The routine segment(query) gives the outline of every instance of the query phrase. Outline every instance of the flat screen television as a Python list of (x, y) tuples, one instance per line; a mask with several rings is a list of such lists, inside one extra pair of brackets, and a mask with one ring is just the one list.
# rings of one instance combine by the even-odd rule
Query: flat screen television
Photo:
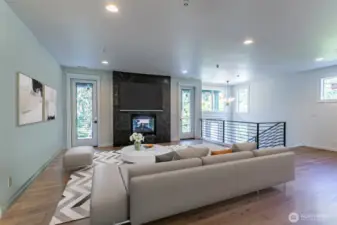
[(144, 111), (159, 110), (163, 110), (163, 101), (162, 86), (159, 84), (137, 83), (127, 82), (123, 82), (120, 86), (119, 94), (120, 98), (119, 97), (120, 103), (120, 110), (137, 110)]

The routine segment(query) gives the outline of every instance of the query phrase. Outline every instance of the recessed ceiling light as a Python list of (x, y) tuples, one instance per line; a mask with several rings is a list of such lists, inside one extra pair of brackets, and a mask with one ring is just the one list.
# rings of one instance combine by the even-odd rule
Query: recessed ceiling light
[(243, 44), (245, 45), (249, 45), (254, 43), (255, 42), (251, 39), (248, 39), (244, 41)]
[(183, 70), (182, 72), (183, 74), (187, 74), (189, 72), (187, 70)]
[(320, 57), (318, 58), (316, 58), (315, 61), (319, 62), (324, 60), (324, 58)]
[(117, 6), (113, 4), (108, 4), (107, 6), (106, 4), (106, 8), (105, 6), (106, 10), (108, 10), (110, 12), (112, 12), (117, 13), (119, 10)]
[(105, 65), (109, 64), (109, 62), (105, 60), (104, 59), (101, 63)]

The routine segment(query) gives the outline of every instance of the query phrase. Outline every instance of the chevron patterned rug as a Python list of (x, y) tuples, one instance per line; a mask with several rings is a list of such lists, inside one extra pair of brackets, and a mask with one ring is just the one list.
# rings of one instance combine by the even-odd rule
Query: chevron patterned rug
[(105, 151), (103, 152), (95, 152), (93, 162), (93, 166), (91, 167), (84, 168), (71, 174), (70, 179), (67, 184), (63, 193), (62, 198), (58, 204), (53, 217), (49, 225), (54, 225), (61, 224), (69, 222), (86, 218), (90, 217), (90, 207), (91, 187), (92, 183), (93, 167), (94, 167), (100, 164), (116, 164), (120, 165), (124, 162), (120, 159), (121, 151)]
[[(67, 184), (63, 193), (62, 198), (59, 202), (52, 219), (49, 225), (55, 225), (62, 224), (73, 221), (83, 219), (90, 217), (90, 204), (91, 190), (93, 171), (93, 167), (94, 167), (100, 164), (114, 164), (121, 165), (125, 163), (121, 159), (121, 150), (117, 151), (98, 151), (94, 153), (93, 166), (82, 169), (71, 174), (70, 179)], [(199, 144), (193, 146), (198, 147), (208, 147), (210, 150), (223, 149), (221, 146), (212, 144)], [(172, 145), (167, 147), (174, 151), (185, 148), (188, 146), (182, 145)]]

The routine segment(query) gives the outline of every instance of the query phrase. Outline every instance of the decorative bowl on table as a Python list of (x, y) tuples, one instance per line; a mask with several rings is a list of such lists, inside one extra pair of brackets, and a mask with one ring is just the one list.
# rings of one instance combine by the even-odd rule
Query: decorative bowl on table
[(154, 145), (152, 144), (143, 144), (143, 147), (146, 149), (153, 148)]

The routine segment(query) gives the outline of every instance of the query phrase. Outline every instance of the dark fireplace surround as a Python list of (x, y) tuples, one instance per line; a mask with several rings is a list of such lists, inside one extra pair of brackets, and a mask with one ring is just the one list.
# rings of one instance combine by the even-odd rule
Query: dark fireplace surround
[[(124, 146), (130, 144), (129, 137), (132, 133), (135, 126), (136, 128), (148, 138), (146, 138), (148, 142), (161, 143), (170, 142), (171, 138), (171, 96), (170, 77), (168, 76), (149, 75), (114, 71), (113, 74), (113, 120), (114, 146)], [(120, 100), (120, 91), (121, 83), (144, 83), (160, 85), (162, 90), (163, 104), (163, 111), (121, 111), (119, 102)], [(154, 119), (153, 124), (149, 125), (147, 119), (150, 118)], [(137, 118), (141, 120), (136, 123), (138, 124), (133, 124), (133, 119)]]

